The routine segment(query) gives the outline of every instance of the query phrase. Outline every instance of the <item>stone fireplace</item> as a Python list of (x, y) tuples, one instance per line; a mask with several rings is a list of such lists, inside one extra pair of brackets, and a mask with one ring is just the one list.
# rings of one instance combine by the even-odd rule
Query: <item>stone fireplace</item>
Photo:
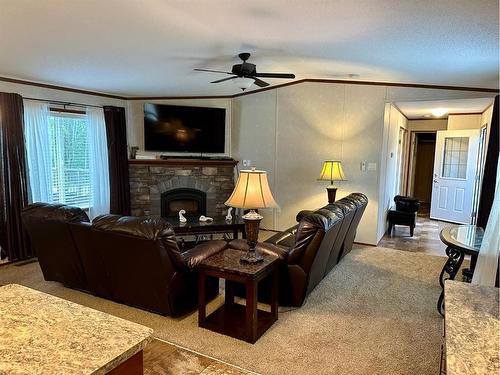
[(228, 199), (234, 188), (234, 168), (237, 162), (233, 160), (130, 160), (129, 165), (132, 216), (161, 216), (172, 219), (177, 218), (178, 210), (185, 209), (188, 215), (196, 216), (203, 215), (212, 217), (222, 215), (227, 212), (227, 208), (223, 203)]

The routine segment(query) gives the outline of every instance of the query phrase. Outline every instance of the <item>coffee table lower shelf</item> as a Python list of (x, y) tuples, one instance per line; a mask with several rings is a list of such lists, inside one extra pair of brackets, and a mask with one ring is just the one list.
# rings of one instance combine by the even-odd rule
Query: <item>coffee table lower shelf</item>
[[(215, 311), (206, 317), (204, 322), (200, 322), (200, 327), (235, 338), (250, 342), (252, 341), (248, 339), (246, 323), (246, 306), (235, 303), (233, 304), (224, 304)], [(257, 338), (259, 338), (277, 320), (274, 315), (270, 312), (258, 309), (257, 312)]]

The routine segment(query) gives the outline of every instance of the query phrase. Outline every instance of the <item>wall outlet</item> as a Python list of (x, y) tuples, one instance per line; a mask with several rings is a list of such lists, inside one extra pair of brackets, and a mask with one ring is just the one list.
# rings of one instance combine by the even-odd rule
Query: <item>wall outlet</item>
[(252, 161), (250, 160), (243, 160), (243, 166), (246, 167), (250, 167), (252, 165)]

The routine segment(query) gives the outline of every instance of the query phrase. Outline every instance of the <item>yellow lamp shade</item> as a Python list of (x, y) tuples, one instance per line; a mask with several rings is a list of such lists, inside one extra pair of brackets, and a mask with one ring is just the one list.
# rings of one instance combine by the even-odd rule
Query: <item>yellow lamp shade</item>
[(265, 171), (253, 170), (242, 170), (239, 176), (235, 187), (229, 199), (225, 203), (225, 205), (238, 208), (246, 209), (275, 208), (278, 206), (273, 197), (268, 183), (267, 174)]
[(342, 168), (341, 161), (335, 160), (325, 160), (320, 175), (319, 180), (326, 180), (331, 182), (336, 181), (342, 181), (346, 180), (344, 173)]

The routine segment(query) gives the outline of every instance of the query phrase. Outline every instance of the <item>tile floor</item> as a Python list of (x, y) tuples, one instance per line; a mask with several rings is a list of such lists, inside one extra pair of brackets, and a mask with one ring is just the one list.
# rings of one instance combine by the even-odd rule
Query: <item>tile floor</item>
[(255, 373), (247, 371), (235, 366), (228, 364), (180, 347), (161, 340), (155, 339), (144, 348), (144, 355), (143, 359), (144, 367), (144, 375), (250, 375)]

